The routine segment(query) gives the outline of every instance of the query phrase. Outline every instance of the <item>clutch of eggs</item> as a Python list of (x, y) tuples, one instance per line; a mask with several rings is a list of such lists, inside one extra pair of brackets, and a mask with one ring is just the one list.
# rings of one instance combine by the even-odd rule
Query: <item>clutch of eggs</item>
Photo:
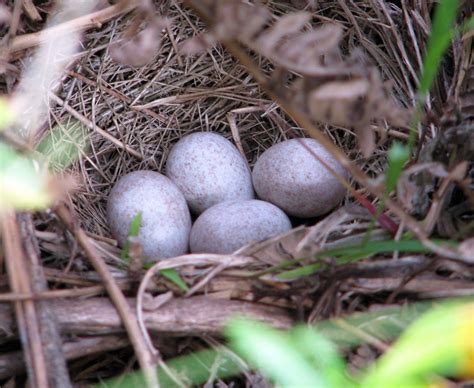
[[(291, 229), (291, 223), (287, 215), (304, 218), (314, 217), (326, 213), (336, 206), (345, 197), (345, 189), (324, 165), (319, 162), (314, 153), (339, 175), (347, 178), (347, 171), (314, 139), (292, 139), (273, 145), (259, 157), (251, 175), (245, 160), (233, 144), (217, 133), (199, 132), (184, 137), (172, 148), (166, 164), (166, 176), (152, 171), (136, 171), (121, 177), (110, 193), (107, 208), (107, 216), (111, 231), (121, 246), (127, 241), (130, 224), (139, 211), (143, 214), (138, 239), (143, 248), (144, 257), (149, 261), (186, 254), (190, 246), (192, 253), (230, 253), (253, 241), (259, 241)], [(191, 229), (191, 218), (189, 209), (199, 216)], [(254, 187), (258, 197), (263, 200), (254, 200)]]

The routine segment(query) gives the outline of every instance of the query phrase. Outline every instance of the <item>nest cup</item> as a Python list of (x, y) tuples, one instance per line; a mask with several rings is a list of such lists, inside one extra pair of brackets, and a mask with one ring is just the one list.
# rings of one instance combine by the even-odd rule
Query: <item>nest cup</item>
[[(165, 36), (162, 44), (153, 61), (144, 66), (137, 68), (117, 64), (102, 47), (106, 47), (111, 37), (119, 34), (128, 26), (126, 17), (109, 24), (99, 32), (90, 32), (85, 40), (88, 45), (76, 66), (64, 82), (60, 96), (66, 99), (70, 107), (87, 118), (92, 118), (96, 126), (104, 130), (115, 139), (111, 141), (95, 130), (86, 130), (87, 151), (72, 168), (80, 183), (72, 199), (83, 228), (94, 235), (112, 238), (106, 217), (106, 203), (111, 189), (120, 177), (130, 172), (138, 170), (151, 170), (165, 174), (166, 161), (171, 148), (182, 137), (198, 131), (210, 131), (224, 136), (239, 148), (252, 169), (259, 155), (274, 144), (295, 137), (303, 137), (304, 133), (269, 99), (261, 91), (256, 82), (251, 79), (244, 67), (219, 46), (199, 58), (193, 57), (187, 58), (176, 54), (171, 40), (178, 38), (182, 41), (195, 35), (194, 30), (176, 7), (170, 7), (165, 13), (174, 20), (171, 26), (172, 38)], [(350, 156), (357, 154), (354, 137), (348, 131), (331, 129), (321, 126), (336, 144)], [(71, 115), (58, 105), (52, 114), (61, 125), (67, 127)], [(204, 27), (198, 19), (188, 15), (196, 26)], [(269, 64), (262, 58), (263, 69)], [(376, 171), (381, 167), (374, 164)]]

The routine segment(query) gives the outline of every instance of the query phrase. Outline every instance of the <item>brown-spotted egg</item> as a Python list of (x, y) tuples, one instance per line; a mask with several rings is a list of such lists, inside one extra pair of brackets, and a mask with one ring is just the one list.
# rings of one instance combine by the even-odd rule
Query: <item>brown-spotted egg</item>
[(252, 175), (255, 190), (259, 198), (274, 204), (283, 210), (289, 215), (304, 218), (314, 217), (326, 213), (340, 203), (345, 196), (346, 190), (324, 165), (319, 162), (312, 153), (316, 154), (336, 172), (343, 177), (347, 177), (347, 173), (340, 163), (335, 159), (314, 139), (307, 138), (303, 139), (292, 139), (273, 145), (260, 156), (254, 167)]
[(184, 196), (173, 182), (164, 175), (151, 171), (140, 170), (132, 172), (120, 178), (110, 193), (107, 205), (107, 216), (111, 232), (121, 246), (123, 247), (127, 240), (131, 222), (140, 211), (142, 215), (142, 222), (139, 230), (138, 241), (142, 244), (144, 257), (150, 261), (186, 254), (188, 250), (191, 221), (190, 213)]
[(245, 200), (254, 198), (251, 175), (245, 160), (234, 145), (222, 136), (214, 133), (206, 132), (197, 132), (182, 138), (173, 147), (169, 155), (166, 166), (166, 174), (182, 191), (190, 208), (194, 213), (198, 214), (220, 202), (232, 200)]
[(217, 253), (224, 254), (231, 253), (243, 246), (252, 242), (264, 240), (274, 235), (283, 233), (291, 229), (291, 222), (285, 213), (277, 207), (267, 202), (259, 200), (247, 200), (245, 201), (229, 201), (220, 203), (208, 209), (199, 216), (193, 225), (190, 237), (190, 248), (192, 253)]

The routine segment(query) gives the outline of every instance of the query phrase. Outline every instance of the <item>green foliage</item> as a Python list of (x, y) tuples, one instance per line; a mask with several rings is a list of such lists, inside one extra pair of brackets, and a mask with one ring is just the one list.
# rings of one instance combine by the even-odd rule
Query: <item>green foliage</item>
[(453, 26), (457, 15), (459, 4), (459, 0), (441, 0), (438, 4), (435, 11), (431, 32), (427, 46), (427, 51), (423, 62), (424, 64), (419, 87), (419, 95), (422, 100), (430, 90), (435, 78), (444, 55), (449, 46), (454, 35)]
[[(303, 352), (292, 342), (292, 338), (287, 334), (278, 332), (264, 325), (257, 322), (246, 320), (236, 320), (231, 323), (227, 329), (226, 333), (230, 340), (231, 347), (267, 376), (276, 381), (283, 387), (296, 386), (321, 387), (331, 387), (330, 382), (314, 366), (314, 359), (310, 361), (306, 356), (313, 353), (311, 351)], [(325, 343), (321, 352), (332, 348), (330, 344)], [(328, 355), (333, 356), (333, 354), (330, 350)], [(320, 357), (325, 357), (327, 354), (321, 354)], [(333, 371), (336, 375), (340, 371)], [(318, 337), (323, 343), (324, 339)]]
[(167, 279), (171, 281), (178, 286), (181, 290), (185, 292), (189, 291), (189, 289), (187, 285), (182, 279), (178, 273), (175, 269), (169, 268), (171, 269), (164, 269), (160, 271), (160, 274), (167, 278)]
[(386, 181), (385, 185), (386, 195), (389, 195), (396, 187), (399, 178), (407, 161), (409, 160), (410, 152), (408, 148), (396, 141), (390, 148), (388, 152), (388, 169), (386, 175)]
[(2, 97), (0, 97), (0, 132), (13, 122), (14, 117), (13, 115), (6, 99)]
[(0, 142), (0, 211), (11, 208), (22, 210), (37, 210), (49, 206), (53, 199), (48, 183), (48, 175), (46, 171), (42, 169), (39, 163), (28, 157), (15, 152), (12, 148)]
[[(0, 142), (0, 210), (13, 209), (27, 211), (44, 209), (51, 205), (55, 198), (52, 176), (48, 172), (46, 165), (50, 166), (52, 171), (61, 172), (77, 159), (85, 144), (84, 128), (78, 122), (64, 129), (56, 128), (40, 143), (35, 152), (29, 155), (19, 153), (7, 144)], [(0, 97), (0, 131), (14, 121), (10, 108), (5, 100)]]
[(356, 313), (346, 317), (332, 319), (317, 323), (315, 327), (320, 333), (335, 344), (340, 350), (344, 350), (367, 343), (390, 341), (398, 336), (413, 322), (421, 315), (431, 308), (432, 304), (427, 302), (421, 303), (420, 302), (407, 305), (388, 308), (383, 309), (379, 311)]
[[(210, 349), (201, 351), (185, 356), (180, 357), (167, 361), (167, 368), (173, 372), (173, 378), (162, 368), (158, 368), (158, 376), (161, 387), (171, 388), (180, 386), (175, 381), (177, 377), (181, 383), (187, 386), (197, 385), (206, 383), (210, 379), (221, 379), (237, 375), (246, 369), (244, 362), (230, 352), (222, 348), (219, 349)], [(146, 387), (142, 372), (135, 372), (123, 377), (114, 379), (96, 386), (98, 387), (131, 388)]]
[(433, 382), (433, 376), (438, 375), (456, 377), (474, 377), (474, 312), (474, 303), (449, 303), (431, 310), (422, 317), (406, 330), (395, 344), (381, 358), (363, 381), (362, 386), (367, 387), (379, 387), (426, 386)]
[[(280, 332), (258, 322), (237, 319), (231, 322), (226, 331), (232, 347), (255, 367), (283, 387), (300, 385), (308, 380), (312, 387), (377, 387), (426, 386), (433, 373), (463, 377), (474, 377), (474, 363), (470, 362), (469, 355), (474, 355), (474, 341), (472, 335), (474, 331), (474, 302), (470, 298), (446, 303), (434, 308), (432, 303), (418, 303), (370, 312), (358, 313), (347, 317), (323, 321), (312, 327), (299, 326), (287, 332)], [(194, 385), (238, 375), (248, 369), (244, 362), (223, 347), (197, 352), (167, 361), (167, 366), (183, 384)], [(391, 341), (402, 333), (401, 337), (376, 364), (374, 368), (361, 372), (358, 378), (349, 375), (341, 353), (359, 345)], [(141, 373), (137, 372), (122, 379), (116, 379), (101, 385), (107, 387), (118, 387), (123, 388), (143, 386), (144, 382)], [(158, 367), (158, 375), (162, 387), (174, 387), (179, 385), (162, 369)]]
[[(361, 374), (358, 383), (349, 377), (343, 360), (336, 350), (335, 346), (322, 332), (320, 328), (297, 327), (289, 332), (278, 332), (261, 324), (252, 321), (236, 320), (229, 325), (227, 332), (233, 348), (281, 387), (303, 386), (320, 387), (349, 387), (353, 386), (374, 388), (385, 387), (425, 387), (439, 379), (433, 376), (470, 378), (474, 376), (474, 365), (472, 358), (474, 351), (474, 303), (461, 303), (460, 301), (439, 306), (426, 313), (408, 328), (389, 350), (376, 362), (374, 367)], [(363, 329), (361, 337), (371, 338)]]
[[(337, 265), (345, 264), (363, 259), (369, 258), (376, 254), (400, 251), (414, 253), (430, 253), (430, 250), (417, 240), (390, 240), (388, 241), (370, 241), (363, 244), (331, 249), (322, 250), (315, 255), (315, 258), (331, 257), (335, 259)], [(326, 264), (319, 262), (313, 264), (307, 265), (296, 269), (283, 272), (277, 275), (277, 278), (283, 280), (295, 279), (301, 277), (311, 275), (323, 268)], [(448, 240), (433, 240), (433, 242), (439, 245), (446, 245), (455, 247), (458, 243)]]
[(131, 241), (133, 238), (138, 236), (141, 227), (142, 217), (142, 212), (138, 212), (132, 220), (129, 227), (128, 237), (126, 242), (121, 252), (121, 258), (127, 262), (131, 260), (129, 253), (130, 253)]
[(35, 149), (46, 161), (52, 171), (58, 172), (63, 171), (75, 162), (79, 157), (81, 153), (85, 150), (87, 142), (87, 129), (79, 121), (74, 121), (65, 127), (59, 126), (54, 127)]

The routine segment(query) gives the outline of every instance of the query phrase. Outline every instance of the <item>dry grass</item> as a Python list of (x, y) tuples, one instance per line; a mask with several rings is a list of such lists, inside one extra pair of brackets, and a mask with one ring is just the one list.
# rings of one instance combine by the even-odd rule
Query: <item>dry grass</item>
[[(84, 54), (69, 77), (64, 81), (60, 97), (72, 108), (143, 156), (141, 161), (95, 133), (90, 136), (90, 153), (84, 156), (74, 169), (81, 178), (80, 191), (74, 195), (73, 200), (86, 230), (99, 235), (109, 235), (104, 213), (105, 200), (112, 185), (121, 176), (133, 170), (147, 168), (162, 172), (170, 148), (179, 138), (193, 131), (215, 131), (232, 140), (232, 136), (227, 115), (234, 110), (250, 108), (259, 109), (253, 113), (235, 115), (241, 141), (248, 161), (252, 165), (260, 153), (273, 144), (291, 135), (287, 130), (295, 129), (293, 124), (272, 101), (265, 97), (243, 67), (219, 46), (206, 54), (191, 58), (181, 57), (174, 47), (204, 29), (202, 22), (176, 2), (162, 2), (157, 13), (164, 14), (173, 19), (171, 36), (165, 36), (161, 49), (150, 64), (136, 69), (119, 66), (107, 54), (107, 48), (111, 41), (118, 38), (127, 24), (127, 17), (116, 20), (103, 29), (86, 34)], [(316, 14), (321, 21), (336, 20), (342, 22), (346, 29), (344, 42), (347, 52), (360, 45), (382, 70), (384, 77), (395, 84), (395, 97), (408, 107), (413, 104), (415, 79), (404, 69), (409, 66), (416, 73), (420, 70), (416, 55), (408, 48), (383, 42), (411, 42), (393, 34), (400, 32), (390, 27), (394, 17), (401, 24), (402, 15), (375, 12), (376, 7), (357, 2), (349, 9), (337, 2), (326, 2)], [(373, 176), (377, 176), (384, 170), (386, 145), (392, 134), (385, 128), (381, 128), (383, 140), (376, 153), (366, 162), (360, 156), (351, 130), (322, 127), (324, 131), (354, 160)], [(67, 122), (70, 113), (58, 107), (53, 110), (51, 125)], [(296, 10), (283, 2), (272, 2), (271, 6), (276, 15)]]
[[(85, 34), (81, 52), (65, 75), (56, 94), (63, 103), (52, 104), (48, 121), (40, 124), (44, 134), (58, 125), (66, 131), (71, 120), (79, 119), (86, 125), (88, 146), (70, 170), (80, 184), (70, 196), (82, 227), (87, 231), (95, 248), (103, 255), (121, 288), (134, 297), (137, 286), (135, 274), (124, 271), (115, 242), (110, 235), (105, 216), (105, 206), (109, 191), (117, 180), (126, 173), (140, 169), (163, 171), (170, 148), (178, 139), (194, 131), (213, 131), (241, 144), (249, 165), (253, 165), (259, 155), (272, 145), (296, 134), (302, 136), (303, 132), (275, 103), (266, 96), (244, 67), (219, 45), (205, 54), (190, 58), (180, 55), (177, 49), (181, 43), (205, 30), (203, 22), (177, 0), (156, 1), (156, 13), (172, 19), (171, 27), (164, 35), (161, 49), (147, 65), (137, 68), (122, 66), (113, 61), (108, 54), (109, 44), (119, 38), (130, 22), (130, 16), (123, 16)], [(253, 282), (245, 277), (252, 271), (267, 271), (284, 259), (311, 255), (320, 247), (361, 241), (372, 226), (369, 216), (359, 208), (348, 206), (328, 216), (323, 223), (295, 229), (286, 236), (244, 248), (240, 253), (243, 261), (212, 272), (218, 265), (211, 262), (178, 258), (167, 261), (170, 267), (179, 268), (184, 279), (194, 286), (211, 273), (214, 278), (205, 281), (196, 293), (207, 293), (219, 299), (232, 299), (276, 307), (281, 314), (286, 309), (310, 322), (337, 314), (366, 310), (374, 305), (437, 297), (433, 285), (447, 287), (444, 296), (455, 296), (469, 290), (461, 274), (467, 267), (439, 259), (432, 267), (425, 256), (405, 257), (407, 264), (395, 254), (387, 261), (387, 270), (377, 280), (377, 271), (360, 264), (325, 271), (310, 278), (276, 287), (270, 276)], [(348, 53), (359, 47), (380, 70), (385, 81), (392, 82), (395, 98), (404, 107), (414, 107), (417, 84), (430, 23), (430, 10), (424, 1), (420, 8), (385, 0), (353, 1), (322, 1), (312, 10), (315, 24), (338, 20), (344, 27), (343, 52)], [(44, 213), (37, 216), (35, 222), (47, 279), (59, 288), (75, 286), (91, 287), (89, 296), (97, 296), (103, 292), (95, 275), (70, 235), (66, 234), (53, 216)], [(387, 158), (386, 150), (394, 139), (405, 139), (408, 133), (385, 126), (374, 128), (378, 134), (378, 146), (368, 161), (362, 158), (353, 132), (349, 129), (319, 125), (322, 131), (371, 177), (377, 177), (385, 171)], [(70, 364), (75, 381), (91, 382), (119, 371), (129, 371), (135, 362), (127, 350), (121, 353), (86, 357)], [(158, 337), (154, 340), (166, 358), (214, 343), (203, 333), (203, 339), (195, 340), (196, 331), (188, 331), (186, 339), (168, 342)], [(427, 106), (439, 113), (452, 89), (452, 67), (448, 61), (441, 73)], [(297, 1), (266, 1), (273, 14), (279, 16), (297, 10)], [(376, 350), (365, 347), (349, 357), (356, 368), (374, 357)], [(159, 278), (150, 287), (156, 292), (179, 291), (169, 282)], [(451, 277), (452, 283), (436, 283), (438, 267)], [(273, 69), (269, 61), (252, 54), (264, 72)], [(8, 71), (2, 80), (2, 90), (10, 92), (12, 83)], [(425, 142), (435, 136), (439, 128), (430, 124)], [(23, 52), (9, 67), (21, 69)], [(119, 344), (112, 338), (109, 349), (123, 347), (124, 340)], [(351, 279), (351, 270), (362, 272), (360, 279)], [(424, 278), (405, 277), (407, 267), (409, 275), (424, 273)], [(230, 130), (233, 119), (239, 134)], [(386, 256), (375, 261), (383, 267)], [(344, 204), (351, 205), (353, 199), (348, 196)], [(374, 229), (374, 236), (382, 235), (383, 231)], [(94, 128), (104, 129), (108, 138)], [(96, 363), (101, 358), (107, 362)]]

